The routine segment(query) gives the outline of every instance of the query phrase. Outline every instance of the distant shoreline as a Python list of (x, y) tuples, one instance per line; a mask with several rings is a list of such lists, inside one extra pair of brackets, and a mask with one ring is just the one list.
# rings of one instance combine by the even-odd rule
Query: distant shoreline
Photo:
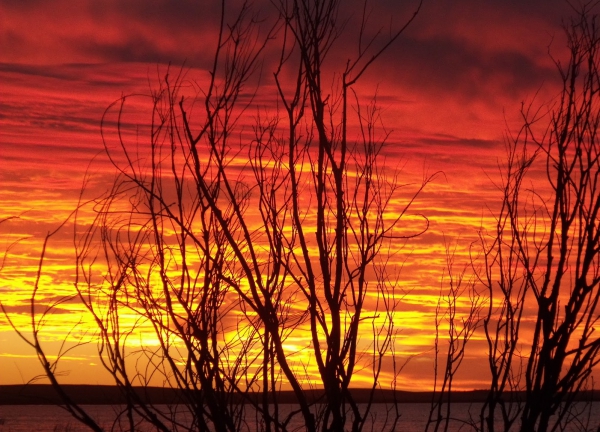
[[(32, 384), (28, 385), (0, 385), (0, 405), (60, 405), (62, 402), (50, 384)], [(84, 405), (116, 405), (126, 403), (124, 398), (117, 387), (108, 385), (65, 385), (61, 387), (77, 403)], [(391, 403), (395, 401), (399, 403), (430, 403), (432, 399), (432, 392), (428, 391), (419, 392), (413, 391), (394, 391), (377, 389), (373, 398), (373, 403)], [(136, 390), (141, 399), (147, 402), (157, 404), (174, 404), (182, 402), (182, 394), (180, 390), (155, 387), (138, 387)], [(452, 395), (452, 402), (476, 403), (484, 401), (488, 390), (474, 390), (472, 391), (454, 391)], [(353, 396), (358, 403), (363, 403), (368, 401), (370, 389), (352, 389)], [(582, 392), (577, 396), (578, 400), (587, 400), (600, 401), (600, 390)], [(282, 391), (277, 394), (278, 403), (295, 403), (295, 397), (292, 391)], [(262, 393), (251, 393), (244, 396), (239, 396), (239, 402), (262, 401)], [(309, 400), (316, 402), (323, 394), (323, 390), (308, 390), (307, 395)]]

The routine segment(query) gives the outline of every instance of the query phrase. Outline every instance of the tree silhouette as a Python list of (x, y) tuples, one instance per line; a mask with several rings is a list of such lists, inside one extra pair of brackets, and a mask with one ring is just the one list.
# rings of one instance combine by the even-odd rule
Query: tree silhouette
[[(462, 287), (465, 275), (461, 272), (453, 277), (453, 255), (447, 251), (448, 291), (442, 293), (436, 312), (436, 344), (434, 393), (427, 428), (448, 430), (450, 422), (455, 421), (479, 431), (536, 431), (559, 430), (596, 430), (597, 424), (590, 429), (584, 417), (590, 413), (574, 402), (581, 398), (582, 390), (593, 387), (593, 373), (599, 362), (600, 338), (595, 332), (600, 317), (600, 146), (598, 139), (600, 120), (600, 41), (593, 6), (586, 4), (580, 8), (565, 29), (570, 56), (568, 62), (554, 61), (563, 84), (559, 96), (550, 106), (534, 110), (531, 104), (522, 108), (523, 126), (516, 135), (507, 137), (507, 161), (501, 168), (502, 181), (498, 186), (502, 199), (500, 208), (494, 215), (496, 224), (493, 230), (481, 229), (478, 246), (473, 244), (471, 263), (476, 280)], [(487, 347), (490, 384), (486, 399), (476, 417), (456, 419), (452, 414), (452, 382), (478, 326), (482, 328)], [(439, 333), (445, 320), (448, 327), (448, 347), (445, 357), (439, 355)], [(462, 310), (463, 317), (457, 307), (457, 299), (463, 296), (460, 289), (467, 291), (471, 306)], [(439, 369), (443, 369), (441, 383), (437, 383)]]
[[(339, 1), (273, 1), (279, 20), (265, 31), (247, 3), (233, 20), (227, 21), (225, 3), (210, 77), (206, 85), (197, 85), (182, 73), (165, 75), (151, 96), (152, 114), (146, 143), (131, 134), (126, 120), (129, 97), (123, 97), (108, 108), (101, 124), (105, 150), (119, 175), (106, 195), (93, 201), (94, 222), (77, 224), (75, 235), (77, 296), (92, 316), (97, 330), (99, 358), (128, 402), (121, 413), (129, 430), (134, 430), (139, 416), (161, 430), (239, 430), (243, 427), (245, 404), (253, 406), (265, 430), (285, 430), (290, 421), (301, 417), (306, 430), (362, 430), (368, 423), (371, 404), (386, 357), (394, 356), (397, 327), (394, 312), (399, 301), (398, 278), (388, 262), (401, 243), (427, 230), (427, 219), (403, 223), (415, 198), (432, 178), (426, 178), (405, 194), (393, 167), (385, 166), (381, 151), (389, 133), (378, 130), (381, 120), (375, 97), (365, 105), (353, 87), (416, 17), (420, 4), (404, 25), (387, 35), (381, 30), (370, 33), (366, 3), (356, 35), (357, 54), (333, 74), (325, 63), (342, 33)], [(274, 73), (278, 110), (265, 110), (255, 103), (252, 83), (269, 41), (282, 42)], [(179, 390), (178, 408), (186, 412), (186, 421), (175, 413), (165, 413), (146, 401), (138, 389), (156, 381)], [(369, 403), (359, 406), (350, 391), (357, 370), (370, 371)], [(295, 395), (298, 409), (284, 415), (277, 405), (277, 391), (289, 387)], [(138, 334), (151, 331), (158, 344), (154, 347), (133, 343)], [(286, 348), (287, 340), (303, 340), (303, 358)], [(244, 117), (257, 115), (252, 131), (243, 129)], [(313, 401), (309, 389), (324, 388), (323, 396)], [(53, 367), (45, 371), (59, 390)], [(36, 340), (34, 347), (41, 356), (45, 350)], [(394, 415), (388, 426), (393, 430), (399, 415)], [(323, 85), (333, 79), (332, 88)]]
[[(482, 235), (486, 271), (480, 276), (489, 293), (489, 309), (484, 325), (488, 345), (491, 376), (490, 392), (481, 414), (481, 428), (487, 430), (508, 430), (519, 418), (521, 431), (554, 430), (572, 419), (570, 410), (577, 394), (589, 384), (588, 380), (599, 361), (600, 338), (594, 333), (599, 320), (600, 276), (600, 146), (598, 142), (600, 65), (597, 18), (584, 6), (565, 28), (570, 56), (566, 64), (555, 61), (563, 86), (559, 97), (545, 115), (523, 108), (524, 127), (508, 144), (508, 158), (503, 178), (503, 200), (495, 232), (489, 237)], [(531, 176), (531, 170), (545, 169), (545, 176)], [(501, 412), (502, 424), (497, 426), (494, 421), (497, 410)], [(514, 397), (517, 390), (524, 390), (522, 401)], [(535, 319), (531, 325), (527, 317)]]

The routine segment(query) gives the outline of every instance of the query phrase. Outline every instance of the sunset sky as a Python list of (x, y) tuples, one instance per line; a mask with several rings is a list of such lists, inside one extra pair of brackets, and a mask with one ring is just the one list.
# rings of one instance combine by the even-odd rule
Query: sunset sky
[[(413, 212), (428, 216), (430, 231), (406, 244), (401, 281), (407, 295), (401, 309), (404, 344), (400, 349), (405, 359), (412, 358), (400, 381), (405, 389), (428, 388), (432, 379), (431, 343), (432, 319), (444, 272), (446, 245), (457, 248), (457, 267), (467, 264), (469, 246), (477, 237), (479, 228), (488, 224), (500, 198), (493, 182), (500, 182), (498, 167), (504, 156), (505, 134), (519, 131), (521, 104), (548, 105), (558, 94), (558, 73), (549, 52), (556, 58), (565, 59), (565, 44), (561, 24), (573, 12), (566, 2), (559, 0), (463, 0), (425, 0), (417, 19), (366, 75), (359, 89), (364, 96), (377, 92), (385, 126), (392, 132), (384, 153), (388, 164), (402, 168), (401, 182), (418, 185), (424, 176), (441, 172), (414, 204)], [(148, 94), (169, 65), (176, 70), (185, 63), (188, 78), (202, 82), (212, 59), (219, 8), (209, 1), (77, 0), (7, 0), (0, 2), (0, 218), (20, 216), (0, 225), (0, 251), (11, 247), (0, 276), (0, 299), (19, 325), (27, 325), (28, 303), (45, 234), (56, 229), (75, 209), (86, 171), (90, 177), (89, 191), (105, 189), (114, 171), (103, 152), (99, 123), (106, 108), (123, 94)], [(33, 351), (21, 342), (0, 316), (0, 384), (24, 383), (40, 372)], [(72, 233), (65, 227), (49, 245), (42, 281), (46, 295), (61, 296), (71, 290)], [(93, 356), (96, 347), (87, 346), (69, 353), (62, 366), (64, 382), (103, 383), (107, 380)], [(373, 14), (385, 29), (408, 18), (416, 6), (416, 1), (373, 1)], [(272, 55), (278, 52), (276, 40), (266, 51), (258, 92), (262, 108), (273, 108), (276, 98), (272, 81)], [(333, 70), (341, 70), (352, 51), (341, 37), (327, 66)], [(46, 330), (49, 350), (56, 349), (67, 327), (50, 325)], [(73, 326), (81, 318), (81, 306), (72, 303), (62, 314), (62, 325)], [(462, 388), (481, 388), (481, 376), (463, 375)], [(254, 2), (267, 18), (272, 11), (269, 0)], [(466, 361), (472, 366), (483, 361), (482, 353), (474, 350)], [(354, 16), (342, 8), (351, 29)]]

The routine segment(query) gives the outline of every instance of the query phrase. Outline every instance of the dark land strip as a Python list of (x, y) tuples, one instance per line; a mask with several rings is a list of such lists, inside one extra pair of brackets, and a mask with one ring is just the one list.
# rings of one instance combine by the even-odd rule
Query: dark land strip
[[(50, 384), (29, 384), (27, 385), (0, 385), (0, 405), (41, 405), (45, 404), (60, 405), (61, 401)], [(62, 387), (71, 398), (77, 403), (86, 405), (119, 404), (125, 403), (125, 398), (118, 387), (106, 385), (63, 385)], [(374, 394), (373, 399), (374, 403), (430, 403), (432, 399), (432, 392), (397, 391), (377, 389)], [(155, 404), (170, 404), (183, 403), (184, 399), (181, 390), (156, 387), (139, 387), (134, 389), (142, 401)], [(475, 403), (484, 401), (488, 390), (475, 390), (473, 391), (452, 391), (452, 402), (458, 402)], [(352, 389), (352, 395), (356, 402), (363, 403), (369, 401), (370, 389)], [(249, 393), (235, 396), (239, 403), (255, 401), (259, 404), (262, 400), (262, 393)], [(580, 392), (577, 396), (577, 400), (600, 401), (600, 390)], [(290, 391), (282, 391), (276, 394), (278, 403), (295, 403), (295, 395)], [(309, 390), (307, 393), (308, 399), (318, 403), (323, 394), (323, 390)]]

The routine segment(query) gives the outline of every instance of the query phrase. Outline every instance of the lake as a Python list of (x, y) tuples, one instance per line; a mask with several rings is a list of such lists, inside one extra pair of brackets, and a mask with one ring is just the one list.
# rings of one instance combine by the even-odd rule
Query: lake
[[(77, 422), (66, 412), (56, 405), (0, 405), (0, 418), (3, 422), (0, 426), (0, 432), (28, 432), (32, 431), (47, 432), (76, 432), (89, 430)], [(429, 404), (419, 403), (403, 403), (398, 406), (402, 416), (398, 425), (397, 430), (410, 432), (415, 431), (424, 431), (430, 407)], [(92, 405), (86, 406), (88, 412), (110, 432), (115, 416), (115, 407), (107, 405)], [(385, 405), (377, 404), (372, 408), (373, 420), (367, 430), (383, 432), (385, 425), (386, 410)], [(455, 403), (453, 407), (453, 415), (462, 419), (467, 419), (470, 413), (476, 417), (481, 403)], [(594, 431), (600, 430), (600, 402), (594, 402), (591, 411), (591, 417), (587, 430)], [(450, 426), (450, 431), (468, 431), (472, 429), (457, 422)], [(250, 421), (244, 431), (253, 432), (259, 430), (254, 422)], [(579, 425), (574, 425), (566, 431), (577, 431), (586, 430)], [(295, 426), (290, 425), (289, 430), (302, 430), (301, 423)], [(282, 411), (293, 409), (292, 405), (280, 405)], [(252, 412), (248, 409), (246, 417), (253, 418)], [(167, 406), (162, 404), (159, 409), (167, 410)], [(152, 431), (151, 427), (142, 430)], [(117, 426), (114, 430), (121, 430)]]

